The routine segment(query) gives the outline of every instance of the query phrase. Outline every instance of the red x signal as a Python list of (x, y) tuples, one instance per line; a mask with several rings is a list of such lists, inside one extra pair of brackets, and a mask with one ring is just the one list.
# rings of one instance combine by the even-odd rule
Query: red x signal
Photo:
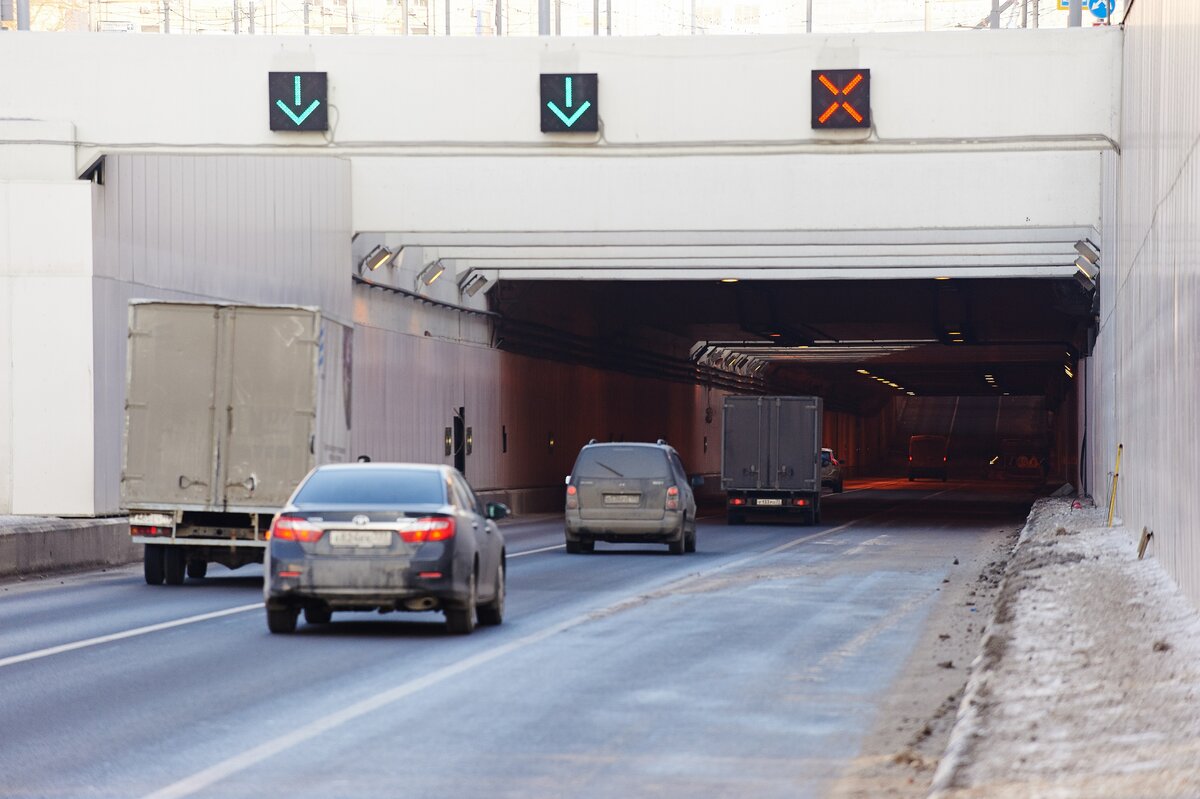
[(829, 70), (825, 71), (813, 71), (812, 92), (812, 128), (849, 128), (870, 127), (869, 115), (870, 103), (869, 92), (870, 70)]

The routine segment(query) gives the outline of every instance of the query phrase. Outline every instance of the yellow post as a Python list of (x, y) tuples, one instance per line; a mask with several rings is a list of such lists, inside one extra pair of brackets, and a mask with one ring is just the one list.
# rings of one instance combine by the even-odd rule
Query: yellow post
[(1116, 459), (1116, 464), (1114, 469), (1110, 497), (1107, 526), (1112, 527), (1115, 506), (1116, 494), (1119, 472), (1121, 457), (1123, 449), (1123, 444), (1119, 444)]

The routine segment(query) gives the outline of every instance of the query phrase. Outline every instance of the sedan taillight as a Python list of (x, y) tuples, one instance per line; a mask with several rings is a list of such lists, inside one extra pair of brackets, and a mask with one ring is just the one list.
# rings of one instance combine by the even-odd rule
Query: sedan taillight
[(323, 530), (300, 517), (286, 516), (279, 516), (274, 521), (267, 535), (267, 539), (274, 539), (305, 542), (316, 542), (323, 536)]
[(677, 486), (672, 486), (667, 489), (665, 506), (666, 510), (679, 510), (679, 490)]
[(456, 529), (455, 519), (451, 517), (426, 517), (403, 523), (399, 530), (402, 540), (408, 543), (419, 543), (443, 541), (454, 537)]
[(577, 486), (571, 485), (566, 488), (566, 509), (578, 509), (579, 505)]

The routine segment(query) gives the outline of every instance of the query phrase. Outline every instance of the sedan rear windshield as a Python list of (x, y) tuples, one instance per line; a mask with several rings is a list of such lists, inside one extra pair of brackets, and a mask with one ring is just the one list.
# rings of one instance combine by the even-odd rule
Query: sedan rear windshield
[(582, 450), (575, 467), (573, 477), (580, 478), (610, 478), (614, 477), (637, 478), (660, 478), (670, 474), (668, 463), (665, 454), (660, 450), (647, 447), (612, 447), (607, 446)]
[(294, 503), (298, 505), (372, 505), (445, 504), (445, 484), (437, 471), (406, 469), (351, 469), (317, 470), (295, 496)]

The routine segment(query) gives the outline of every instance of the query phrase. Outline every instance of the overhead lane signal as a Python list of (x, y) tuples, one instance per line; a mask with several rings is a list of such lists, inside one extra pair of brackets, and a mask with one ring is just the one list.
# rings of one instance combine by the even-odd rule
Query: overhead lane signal
[(870, 69), (842, 70), (813, 70), (811, 83), (812, 101), (812, 114), (811, 125), (813, 129), (850, 129), (871, 127), (870, 108)]

